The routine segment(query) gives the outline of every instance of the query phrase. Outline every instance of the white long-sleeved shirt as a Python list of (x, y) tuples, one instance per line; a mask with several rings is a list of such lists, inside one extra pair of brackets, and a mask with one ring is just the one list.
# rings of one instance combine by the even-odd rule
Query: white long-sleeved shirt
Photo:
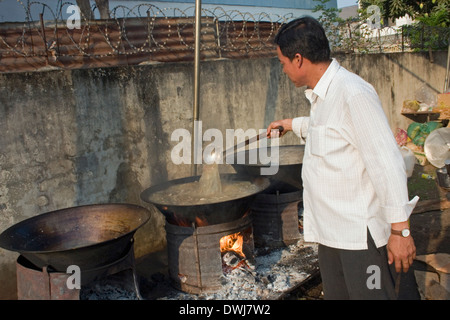
[(327, 246), (341, 249), (358, 250), (367, 249), (367, 227), (377, 247), (386, 245), (390, 234), (391, 223), (407, 221), (419, 198), (408, 200), (407, 179), (404, 161), (395, 140), (381, 105), (378, 95), (372, 86), (361, 78), (343, 68), (334, 58), (330, 65), (315, 87), (304, 92), (311, 104), (310, 116), (294, 118), (292, 123), (293, 131), (306, 143), (302, 170), (304, 214), (304, 240), (310, 242), (316, 242)]

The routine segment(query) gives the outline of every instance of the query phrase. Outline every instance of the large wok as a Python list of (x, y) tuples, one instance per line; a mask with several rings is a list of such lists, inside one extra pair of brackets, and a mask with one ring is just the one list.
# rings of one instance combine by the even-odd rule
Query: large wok
[(141, 194), (141, 199), (146, 202), (151, 203), (159, 209), (170, 223), (179, 225), (192, 226), (193, 223), (199, 226), (199, 223), (208, 224), (216, 224), (223, 223), (239, 219), (247, 212), (250, 207), (252, 201), (257, 194), (267, 188), (270, 184), (268, 179), (259, 177), (250, 177), (247, 175), (225, 174), (220, 176), (222, 181), (250, 181), (258, 186), (258, 191), (248, 195), (221, 202), (211, 202), (195, 205), (189, 205), (181, 203), (175, 205), (166, 203), (157, 202), (151, 201), (151, 195), (158, 191), (165, 190), (175, 184), (185, 184), (200, 180), (200, 176), (195, 176), (173, 180), (157, 185), (151, 187), (145, 190)]
[(12, 251), (18, 252), (38, 268), (48, 267), (52, 270), (59, 272), (67, 272), (68, 265), (77, 265), (82, 270), (91, 270), (119, 260), (129, 249), (135, 231), (149, 220), (149, 211), (139, 206), (127, 204), (103, 204), (75, 207), (46, 213), (24, 220), (10, 227), (0, 235), (0, 247)]
[[(266, 177), (276, 181), (283, 181), (301, 189), (302, 187), (301, 173), (304, 153), (304, 145), (289, 145), (287, 146), (279, 146), (279, 157), (278, 162), (274, 160), (272, 164), (262, 164), (260, 161), (259, 156), (261, 152), (260, 148), (255, 150), (249, 151), (251, 150), (240, 151), (234, 154), (234, 159), (227, 159), (227, 163), (233, 162), (232, 166), (238, 174), (246, 174), (255, 177), (261, 176), (261, 168), (278, 165), (278, 172), (274, 175), (267, 175)], [(256, 163), (251, 163), (249, 159), (251, 152), (255, 152), (258, 155)], [(243, 157), (244, 161), (239, 161)], [(268, 151), (270, 157), (270, 148)]]

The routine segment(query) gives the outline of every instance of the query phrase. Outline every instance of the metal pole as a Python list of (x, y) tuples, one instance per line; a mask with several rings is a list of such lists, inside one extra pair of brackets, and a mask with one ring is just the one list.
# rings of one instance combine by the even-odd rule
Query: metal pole
[[(194, 145), (198, 135), (196, 123), (199, 119), (199, 114), (200, 84), (200, 48), (201, 26), (201, 0), (196, 0), (195, 5), (195, 41), (194, 74), (194, 95), (193, 118), (193, 132), (192, 147)], [(197, 150), (193, 147), (192, 150), (193, 175), (196, 176), (197, 174), (197, 162), (201, 159), (196, 159)], [(198, 148), (202, 148), (202, 144), (195, 146)], [(200, 138), (199, 141), (203, 141)]]
[(447, 93), (447, 92), (449, 88), (449, 76), (450, 58), (450, 36), (448, 40), (449, 42), (448, 47), (447, 58), (447, 62), (446, 71), (444, 87), (443, 93)]

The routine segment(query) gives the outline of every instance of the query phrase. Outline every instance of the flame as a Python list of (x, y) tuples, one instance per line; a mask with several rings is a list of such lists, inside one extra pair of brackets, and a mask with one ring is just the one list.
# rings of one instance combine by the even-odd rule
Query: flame
[(226, 253), (224, 252), (232, 251), (236, 253), (242, 257), (245, 258), (245, 254), (243, 253), (243, 249), (244, 239), (243, 234), (240, 232), (237, 233), (225, 236), (220, 239), (220, 247), (221, 253)]
[(197, 216), (195, 219), (195, 222), (197, 227), (208, 226), (209, 224), (207, 220), (205, 219), (207, 218), (202, 218)]
[[(183, 217), (179, 217), (178, 215), (174, 214), (173, 214), (171, 218), (168, 219), (170, 223), (179, 226), (188, 227), (192, 227), (193, 223), (188, 219)], [(199, 216), (195, 217), (195, 223), (194, 225), (197, 227), (201, 227), (209, 225), (209, 224), (206, 218), (203, 218)]]

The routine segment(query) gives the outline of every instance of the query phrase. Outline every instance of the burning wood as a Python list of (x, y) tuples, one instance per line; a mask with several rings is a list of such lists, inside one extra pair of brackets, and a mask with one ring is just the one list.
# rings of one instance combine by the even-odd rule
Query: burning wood
[(242, 262), (242, 258), (237, 255), (236, 254), (236, 253), (229, 251), (224, 254), (222, 258), (223, 263), (227, 266), (234, 268), (238, 267), (241, 262)]
[(236, 269), (239, 269), (251, 272), (254, 270), (254, 266), (252, 264), (251, 265), (247, 259), (243, 258), (236, 253), (231, 251), (227, 251), (222, 257), (222, 268), (224, 273), (227, 274)]
[(224, 273), (228, 273), (234, 270), (239, 268), (250, 271), (254, 269), (254, 268), (249, 262), (246, 258), (246, 256), (244, 253), (244, 232), (239, 232), (229, 235), (225, 236), (220, 239), (220, 248), (222, 255), (222, 266)]

